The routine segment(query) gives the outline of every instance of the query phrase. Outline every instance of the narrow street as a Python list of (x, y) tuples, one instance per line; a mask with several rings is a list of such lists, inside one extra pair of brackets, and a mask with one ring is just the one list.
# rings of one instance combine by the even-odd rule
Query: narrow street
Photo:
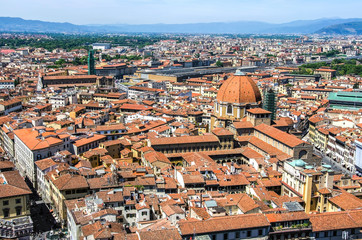
[(334, 161), (330, 158), (320, 151), (314, 148), (314, 153), (319, 156), (322, 157), (322, 162), (323, 164), (327, 164), (331, 166), (331, 167), (334, 171), (344, 173), (342, 174), (347, 174), (351, 176), (353, 175), (353, 173), (342, 167), (339, 163)]
[(33, 233), (34, 239), (47, 239), (45, 235), (51, 233), (49, 232), (55, 229), (60, 228), (60, 226), (56, 221), (54, 217), (35, 189), (33, 187), (32, 183), (26, 178), (25, 180), (27, 184), (33, 193), (30, 197), (30, 213), (33, 223), (34, 228)]
[[(32, 219), (33, 223), (33, 235), (34, 239), (47, 239), (45, 236), (50, 233), (50, 231), (61, 227), (56, 221), (54, 217), (42, 199), (34, 188), (32, 183), (28, 178), (24, 178), (26, 183), (32, 192), (32, 194), (30, 197), (30, 215)], [(9, 160), (15, 163), (15, 159), (8, 155)]]

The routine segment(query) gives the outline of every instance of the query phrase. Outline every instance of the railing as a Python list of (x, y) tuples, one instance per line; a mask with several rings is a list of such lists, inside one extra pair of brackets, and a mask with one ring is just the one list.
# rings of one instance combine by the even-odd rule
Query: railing
[(8, 220), (3, 220), (3, 218), (0, 222), (0, 237), (3, 238), (12, 238), (18, 236), (19, 233), (23, 233), (26, 234), (32, 232), (33, 228), (33, 224), (30, 217), (22, 217), (18, 219)]
[(309, 230), (311, 229), (311, 225), (307, 223), (303, 223), (305, 224), (296, 224), (289, 226), (285, 226), (279, 225), (281, 226), (272, 227), (272, 228), (274, 232), (289, 231), (294, 231), (299, 230), (297, 231), (304, 230)]

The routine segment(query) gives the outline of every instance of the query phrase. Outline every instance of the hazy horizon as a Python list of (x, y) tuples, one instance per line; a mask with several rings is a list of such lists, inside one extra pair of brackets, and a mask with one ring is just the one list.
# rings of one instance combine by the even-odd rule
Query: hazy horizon
[(277, 22), (270, 22), (258, 20), (244, 20), (226, 21), (222, 21), (202, 22), (197, 22), (177, 23), (164, 23), (160, 22), (150, 23), (103, 23), (90, 23), (78, 24), (73, 22), (67, 21), (56, 21), (37, 19), (30, 19), (24, 18), (17, 16), (0, 16), (0, 17), (19, 18), (23, 18), (21, 19), (26, 20), (33, 21), (31, 20), (38, 21), (60, 23), (68, 23), (76, 25), (124, 25), (144, 25), (151, 24), (149, 25), (158, 24), (201, 24), (206, 23), (204, 24), (211, 23), (224, 23), (245, 22), (257, 22), (274, 24), (280, 24), (292, 22), (297, 21), (310, 21), (322, 19), (345, 19), (362, 18), (362, 17), (348, 17), (350, 18), (332, 17), (319, 18), (311, 19), (294, 19), (289, 21)]
[[(37, 20), (53, 22), (67, 22), (80, 25), (105, 24), (169, 24), (227, 22), (248, 21), (257, 21), (271, 23), (283, 23), (298, 20), (313, 20), (323, 18), (360, 18), (361, 14), (359, 10), (362, 8), (362, 1), (356, 0), (347, 0), (343, 1), (337, 0), (255, 0), (228, 0), (224, 1), (208, 0), (184, 0), (180, 1), (170, 0), (103, 0), (102, 2), (93, 0), (79, 0), (75, 1), (65, 0), (61, 2), (55, 1), (35, 0), (31, 1), (27, 0), (15, 0), (11, 1), (1, 0), (0, 16), (7, 17), (19, 17), (28, 20)], [(321, 14), (321, 9), (325, 10)]]

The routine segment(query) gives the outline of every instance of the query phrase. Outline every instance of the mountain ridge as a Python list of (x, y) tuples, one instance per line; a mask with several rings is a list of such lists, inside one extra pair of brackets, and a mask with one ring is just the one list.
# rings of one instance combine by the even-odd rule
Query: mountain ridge
[(0, 32), (29, 32), (60, 33), (136, 33), (140, 32), (151, 33), (189, 33), (193, 34), (197, 33), (204, 34), (296, 34), (329, 33), (330, 30), (332, 34), (353, 34), (362, 34), (358, 31), (339, 31), (334, 28), (345, 27), (343, 24), (362, 22), (362, 18), (354, 18), (344, 19), (336, 18), (332, 19), (324, 18), (312, 20), (299, 20), (283, 23), (270, 23), (259, 21), (216, 22), (208, 23), (165, 24), (114, 24), (78, 25), (66, 22), (52, 22), (37, 20), (27, 20), (17, 17), (0, 17)]
[(351, 22), (339, 24), (331, 25), (321, 29), (317, 31), (317, 33), (324, 34), (329, 34), (348, 35), (361, 35), (362, 33), (362, 21), (357, 21), (359, 22)]

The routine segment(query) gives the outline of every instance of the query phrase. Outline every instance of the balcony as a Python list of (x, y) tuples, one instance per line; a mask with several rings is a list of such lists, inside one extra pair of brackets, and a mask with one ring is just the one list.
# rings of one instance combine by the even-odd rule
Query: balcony
[(309, 223), (305, 223), (301, 224), (295, 224), (288, 226), (283, 226), (283, 225), (272, 227), (273, 231), (269, 233), (271, 234), (284, 233), (286, 233), (298, 231), (311, 231), (311, 224)]

